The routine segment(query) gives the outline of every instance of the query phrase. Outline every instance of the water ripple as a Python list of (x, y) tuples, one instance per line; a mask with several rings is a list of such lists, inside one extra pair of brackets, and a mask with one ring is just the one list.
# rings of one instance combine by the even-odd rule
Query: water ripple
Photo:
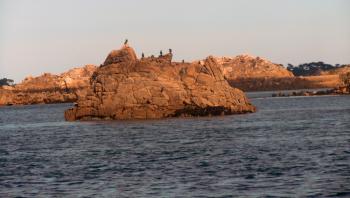
[(25, 106), (0, 108), (0, 197), (187, 197), (350, 197), (350, 97), (340, 97), (284, 98), (283, 100), (275, 98), (261, 98), (251, 100), (258, 108), (258, 112), (253, 114), (239, 115), (220, 117), (142, 121), (66, 122), (63, 118), (63, 111), (71, 104)]

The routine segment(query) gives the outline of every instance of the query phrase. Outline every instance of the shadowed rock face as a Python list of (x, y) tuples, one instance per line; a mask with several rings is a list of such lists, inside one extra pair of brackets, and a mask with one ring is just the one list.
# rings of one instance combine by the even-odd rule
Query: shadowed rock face
[(77, 104), (74, 108), (70, 109), (65, 112), (65, 118), (69, 121), (78, 120), (111, 119), (123, 120), (128, 119), (151, 119), (182, 116), (193, 116), (222, 115), (251, 112), (255, 112), (255, 107), (250, 104), (243, 92), (230, 86), (224, 78), (217, 62), (213, 57), (208, 57), (202, 64), (196, 63), (179, 63), (171, 62), (172, 54), (167, 54), (157, 58), (152, 57), (137, 59), (134, 51), (131, 47), (124, 46), (121, 50), (113, 51), (109, 54), (103, 65), (96, 70), (91, 79), (91, 87), (87, 90), (85, 94), (79, 95)]

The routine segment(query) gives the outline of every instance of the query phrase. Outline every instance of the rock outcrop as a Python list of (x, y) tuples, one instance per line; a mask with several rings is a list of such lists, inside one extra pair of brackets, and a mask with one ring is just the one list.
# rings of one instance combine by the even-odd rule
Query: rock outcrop
[(252, 55), (239, 55), (233, 58), (229, 57), (216, 57), (217, 62), (221, 65), (223, 69), (224, 75), (227, 79), (232, 80), (242, 78), (278, 78), (293, 77), (294, 75), (280, 64), (275, 64), (263, 58), (251, 56)]
[(245, 91), (270, 90), (283, 89), (280, 83), (281, 79), (292, 78), (295, 76), (280, 64), (275, 64), (263, 58), (251, 56), (252, 55), (239, 55), (235, 57), (215, 57), (216, 61), (219, 63), (223, 71), (225, 77), (233, 87), (236, 87)]
[(0, 105), (15, 105), (38, 104), (56, 103), (73, 102), (77, 100), (77, 96), (78, 92), (85, 89), (89, 84), (89, 80), (93, 73), (96, 69), (96, 66), (91, 65), (87, 65), (81, 68), (75, 68), (68, 71), (59, 75), (55, 75), (48, 73), (46, 73), (38, 77), (28, 77), (24, 79), (21, 83), (14, 86), (5, 86), (0, 89)]
[(225, 80), (219, 65), (214, 57), (209, 57), (203, 61), (203, 64), (195, 63), (181, 63), (171, 62), (172, 54), (167, 54), (158, 58), (150, 57), (137, 59), (134, 50), (126, 45), (122, 49), (110, 52), (103, 65), (98, 68), (91, 78), (91, 85), (85, 95), (79, 95), (77, 103), (75, 107), (67, 110), (65, 113), (66, 120), (71, 121), (78, 120), (111, 119), (121, 120), (130, 119), (151, 119), (182, 116), (226, 115), (231, 114), (253, 112), (255, 111), (255, 107), (249, 103), (244, 93), (236, 88), (232, 88)]

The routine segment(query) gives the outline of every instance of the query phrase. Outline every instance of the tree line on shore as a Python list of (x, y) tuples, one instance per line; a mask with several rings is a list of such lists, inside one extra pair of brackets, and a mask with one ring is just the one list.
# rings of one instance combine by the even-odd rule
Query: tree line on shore
[(14, 80), (5, 78), (1, 78), (3, 79), (0, 79), (0, 86), (10, 86), (14, 85)]
[(295, 66), (291, 64), (288, 64), (287, 69), (288, 70), (294, 74), (296, 76), (310, 76), (319, 75), (323, 72), (332, 70), (338, 68), (347, 66), (348, 65), (343, 65), (337, 64), (333, 65), (325, 63), (321, 61), (317, 62), (306, 63)]

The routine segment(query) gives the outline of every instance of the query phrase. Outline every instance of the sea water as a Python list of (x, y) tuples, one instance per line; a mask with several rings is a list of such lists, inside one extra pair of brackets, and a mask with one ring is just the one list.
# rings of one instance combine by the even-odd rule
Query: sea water
[(251, 101), (259, 109), (256, 113), (240, 115), (196, 118), (177, 118), (157, 120), (139, 121), (66, 122), (63, 115), (65, 110), (73, 104), (36, 105), (0, 107), (0, 197), (188, 197), (336, 197), (350, 197), (350, 96), (303, 97), (283, 98), (260, 97), (255, 93)]

